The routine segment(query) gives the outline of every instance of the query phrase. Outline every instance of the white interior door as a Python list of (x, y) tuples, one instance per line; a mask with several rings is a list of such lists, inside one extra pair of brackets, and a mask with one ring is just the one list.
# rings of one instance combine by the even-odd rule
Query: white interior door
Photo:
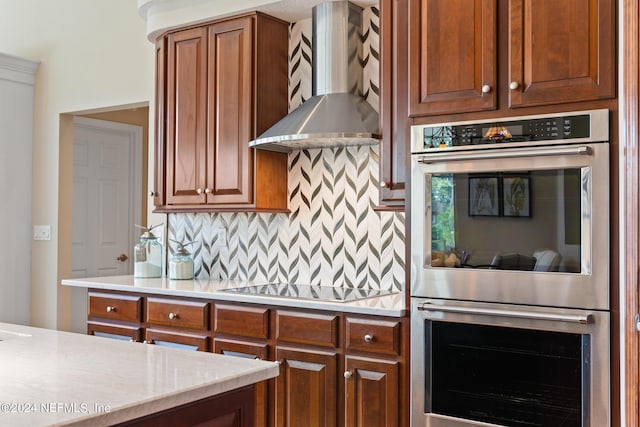
[[(72, 230), (72, 278), (131, 274), (132, 270), (132, 253), (138, 232), (133, 226), (141, 219), (141, 175), (142, 127), (79, 117), (74, 117), (74, 136)], [(74, 292), (72, 296), (74, 311), (72, 315), (73, 330), (83, 331), (86, 320), (86, 292), (78, 293)]]

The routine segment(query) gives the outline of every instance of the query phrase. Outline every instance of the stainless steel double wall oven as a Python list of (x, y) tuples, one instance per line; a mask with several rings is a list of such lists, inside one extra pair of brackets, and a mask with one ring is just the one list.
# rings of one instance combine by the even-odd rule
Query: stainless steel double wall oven
[(411, 426), (444, 427), (490, 425), (525, 426), (606, 426), (610, 424), (609, 177), (609, 110), (595, 110), (566, 113), (412, 127), (411, 196), (411, 373)]

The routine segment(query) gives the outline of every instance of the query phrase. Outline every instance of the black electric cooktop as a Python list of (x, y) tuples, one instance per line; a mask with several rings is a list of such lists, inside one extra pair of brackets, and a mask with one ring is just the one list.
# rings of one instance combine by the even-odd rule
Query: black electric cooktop
[(367, 289), (348, 288), (313, 285), (299, 285), (293, 284), (279, 283), (275, 284), (256, 285), (244, 287), (225, 289), (221, 291), (232, 293), (275, 297), (294, 298), (320, 301), (339, 302), (347, 302), (388, 295), (396, 293), (398, 291)]

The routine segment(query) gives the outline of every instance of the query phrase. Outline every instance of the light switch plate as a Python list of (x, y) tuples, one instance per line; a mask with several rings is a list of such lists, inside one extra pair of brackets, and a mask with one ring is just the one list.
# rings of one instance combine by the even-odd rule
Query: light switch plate
[(48, 241), (51, 240), (51, 226), (49, 225), (34, 225), (33, 230), (33, 240), (44, 240)]
[(212, 247), (227, 247), (227, 232), (226, 228), (220, 227), (215, 229), (214, 228), (214, 232), (216, 237)]

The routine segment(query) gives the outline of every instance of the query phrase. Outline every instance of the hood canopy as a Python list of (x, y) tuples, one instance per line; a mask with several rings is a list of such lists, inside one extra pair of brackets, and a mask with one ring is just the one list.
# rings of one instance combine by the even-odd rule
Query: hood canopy
[(293, 149), (372, 144), (378, 143), (380, 138), (378, 114), (365, 99), (360, 96), (362, 85), (362, 68), (359, 61), (362, 56), (361, 26), (362, 18), (362, 8), (347, 1), (339, 1), (320, 4), (313, 8), (313, 59), (313, 96), (250, 143), (252, 147), (277, 151), (289, 152)]

